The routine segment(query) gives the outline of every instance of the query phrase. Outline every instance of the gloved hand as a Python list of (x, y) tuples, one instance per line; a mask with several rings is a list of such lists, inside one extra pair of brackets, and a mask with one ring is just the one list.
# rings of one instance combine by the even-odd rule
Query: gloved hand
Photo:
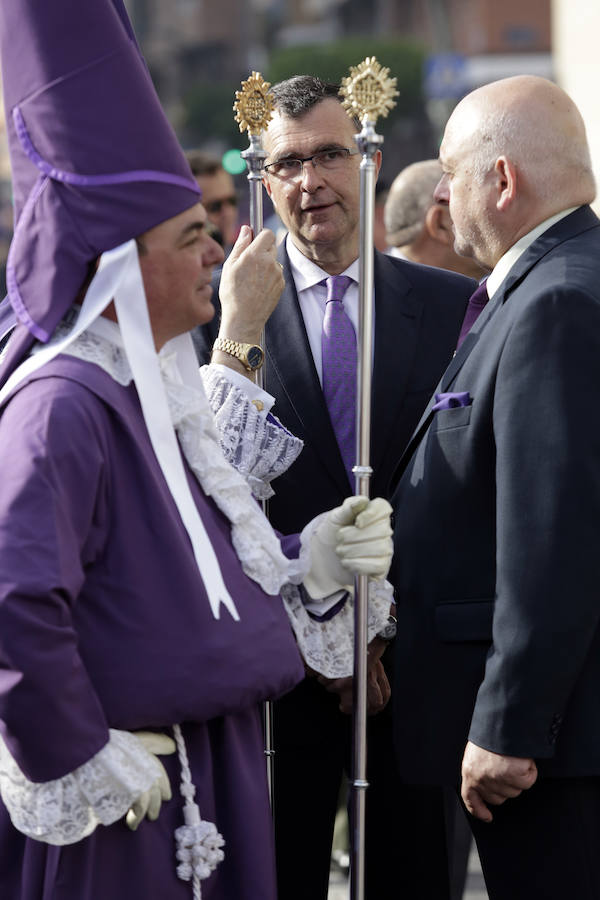
[(378, 579), (384, 578), (389, 569), (393, 550), (392, 531), (390, 523), (391, 506), (380, 497), (370, 501), (365, 496), (354, 496), (346, 499), (341, 506), (330, 511), (312, 536), (310, 544), (312, 565), (310, 571), (304, 579), (303, 585), (312, 599), (319, 600), (341, 589), (351, 589), (354, 574), (366, 575)]
[(145, 816), (151, 821), (155, 821), (158, 817), (162, 801), (169, 801), (172, 796), (169, 780), (166, 772), (157, 755), (169, 755), (175, 752), (176, 748), (174, 740), (164, 734), (151, 732), (140, 731), (133, 733), (140, 741), (146, 750), (154, 756), (161, 772), (155, 781), (147, 791), (143, 792), (133, 804), (127, 813), (125, 819), (127, 825), (131, 830), (135, 831)]

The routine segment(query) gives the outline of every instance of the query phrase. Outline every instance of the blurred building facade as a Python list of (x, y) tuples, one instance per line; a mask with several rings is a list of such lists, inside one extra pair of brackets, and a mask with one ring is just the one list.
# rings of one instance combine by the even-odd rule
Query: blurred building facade
[[(597, 185), (600, 185), (600, 106), (598, 102), (598, 84), (600, 80), (600, 60), (598, 50), (598, 36), (600, 32), (600, 5), (584, 0), (553, 0), (553, 47), (557, 82), (572, 96), (582, 113), (586, 126)], [(600, 203), (597, 198), (594, 208), (600, 215)]]
[(551, 75), (551, 0), (505, 0), (501, 5), (494, 0), (371, 0), (370, 4), (362, 0), (197, 0), (125, 0), (160, 94), (167, 107), (176, 103), (184, 87), (194, 78), (209, 77), (219, 80), (242, 78), (253, 68), (263, 68), (272, 47), (326, 42), (345, 35), (413, 37), (434, 53), (451, 52), (470, 60), (469, 84), (489, 80), (484, 59), (489, 56), (488, 68), (492, 77), (533, 66), (540, 74)]
[[(433, 77), (427, 91), (430, 101), (430, 115), (439, 130), (459, 95), (479, 85), (504, 76), (526, 72), (554, 78), (570, 92), (584, 113), (594, 157), (596, 174), (600, 177), (600, 119), (595, 88), (599, 66), (595, 37), (600, 31), (600, 6), (584, 0), (506, 0), (501, 4), (491, 0), (346, 0), (124, 0), (163, 104), (177, 129), (181, 124), (185, 94), (193, 82), (239, 82), (253, 69), (267, 71), (269, 55), (275, 48), (306, 44), (323, 44), (350, 35), (414, 38), (426, 48)], [(3, 117), (0, 111), (0, 205), (7, 206), (9, 166)], [(6, 223), (10, 221), (10, 211), (0, 210), (0, 256), (5, 243)], [(452, 65), (446, 70), (443, 61), (447, 56)]]
[(179, 105), (188, 85), (194, 80), (237, 80), (240, 72), (247, 73), (254, 43), (252, 30), (255, 17), (252, 4), (243, 0), (154, 0), (126, 0), (126, 5), (160, 97), (175, 125), (180, 114)]

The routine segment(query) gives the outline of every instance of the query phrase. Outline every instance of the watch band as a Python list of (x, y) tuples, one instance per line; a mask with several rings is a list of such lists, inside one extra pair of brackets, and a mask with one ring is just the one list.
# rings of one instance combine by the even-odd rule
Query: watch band
[(218, 350), (227, 353), (240, 361), (248, 372), (253, 372), (259, 369), (262, 365), (264, 361), (264, 352), (260, 346), (255, 344), (238, 342), (231, 339), (218, 337), (213, 344), (213, 350)]
[(381, 631), (376, 634), (376, 637), (388, 642), (392, 641), (396, 637), (397, 627), (397, 621), (396, 617), (390, 614), (386, 623), (381, 630)]

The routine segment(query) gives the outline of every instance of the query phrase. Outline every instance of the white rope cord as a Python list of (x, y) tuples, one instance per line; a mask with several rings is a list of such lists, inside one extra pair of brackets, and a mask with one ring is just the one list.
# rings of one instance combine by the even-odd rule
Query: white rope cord
[(194, 800), (196, 789), (192, 781), (187, 752), (180, 725), (176, 724), (172, 727), (177, 748), (181, 772), (180, 793), (185, 800), (184, 811), (185, 824), (176, 829), (175, 834), (177, 847), (176, 856), (179, 863), (177, 870), (178, 877), (185, 881), (192, 881), (194, 900), (201, 900), (201, 880), (208, 878), (224, 858), (223, 848), (225, 841), (213, 823), (201, 820), (199, 807)]

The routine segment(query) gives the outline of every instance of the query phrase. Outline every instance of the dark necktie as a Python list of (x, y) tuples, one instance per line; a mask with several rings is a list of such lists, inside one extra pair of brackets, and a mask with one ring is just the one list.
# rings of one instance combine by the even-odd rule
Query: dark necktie
[(479, 285), (469, 299), (465, 315), (456, 347), (457, 351), (481, 312), (489, 300), (487, 289), (487, 277)]
[(329, 276), (325, 282), (327, 289), (326, 309), (323, 323), (322, 346), (323, 393), (342, 458), (351, 484), (353, 485), (352, 467), (355, 463), (356, 449), (355, 442), (356, 396), (357, 362), (356, 339), (354, 328), (344, 309), (343, 297), (352, 280), (349, 276)]

